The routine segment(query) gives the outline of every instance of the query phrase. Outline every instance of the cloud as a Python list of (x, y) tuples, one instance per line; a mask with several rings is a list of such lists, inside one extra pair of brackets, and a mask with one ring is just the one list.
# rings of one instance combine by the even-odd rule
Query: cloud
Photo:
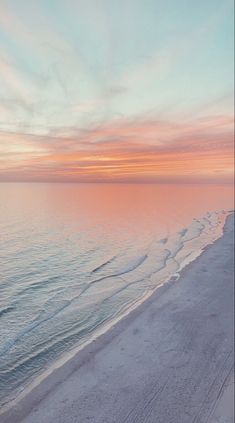
[[(233, 121), (229, 113), (231, 106), (230, 91), (223, 95), (225, 75), (208, 90), (201, 85), (210, 78), (202, 66), (199, 76), (192, 66), (185, 70), (187, 59), (202, 50), (201, 58), (207, 53), (217, 31), (228, 12), (228, 2), (205, 13), (199, 23), (186, 32), (180, 28), (169, 37), (165, 36), (164, 23), (162, 27), (163, 35), (161, 44), (153, 39), (151, 43), (144, 31), (140, 38), (150, 46), (145, 56), (138, 56), (138, 49), (128, 42), (124, 45), (119, 23), (115, 31), (116, 18), (109, 8), (103, 5), (97, 9), (88, 5), (81, 9), (78, 3), (71, 1), (58, 3), (58, 13), (54, 16), (50, 7), (39, 2), (25, 2), (19, 7), (16, 2), (2, 0), (0, 7), (0, 20), (3, 36), (0, 41), (3, 47), (0, 59), (0, 71), (2, 83), (0, 89), (1, 130), (0, 135), (0, 180), (7, 180), (140, 181), (185, 180), (201, 179), (216, 180), (232, 179)], [(180, 80), (184, 69), (188, 76), (192, 71), (192, 82), (187, 80)], [(220, 61), (222, 70), (227, 66), (226, 61)], [(119, 35), (118, 48), (115, 49), (115, 40)], [(131, 23), (127, 20), (128, 34)], [(147, 14), (140, 18), (146, 22)]]
[(12, 179), (16, 173), (18, 179), (36, 180), (93, 181), (139, 181), (190, 180), (231, 180), (233, 175), (233, 119), (229, 116), (211, 116), (201, 119), (197, 119), (188, 123), (153, 120), (149, 121), (120, 120), (89, 130), (84, 131), (72, 128), (71, 135), (63, 136), (54, 135), (48, 136), (38, 136), (30, 134), (0, 133), (0, 147), (4, 155), (4, 161), (7, 165), (3, 165), (0, 172), (1, 180)]

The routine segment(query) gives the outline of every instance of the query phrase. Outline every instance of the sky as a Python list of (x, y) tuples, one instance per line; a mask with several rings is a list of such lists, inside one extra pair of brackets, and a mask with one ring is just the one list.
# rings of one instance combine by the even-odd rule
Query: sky
[(0, 0), (0, 181), (127, 182), (187, 182), (231, 183), (233, 177), (233, 0), (10, 0)]

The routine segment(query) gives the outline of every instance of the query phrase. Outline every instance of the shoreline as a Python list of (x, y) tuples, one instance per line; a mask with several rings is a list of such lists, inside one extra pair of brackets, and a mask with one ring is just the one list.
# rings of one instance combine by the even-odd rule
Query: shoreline
[[(227, 218), (223, 231), (223, 235), (213, 243), (206, 246), (198, 257), (188, 264), (182, 269), (178, 279), (174, 276), (169, 280), (158, 287), (144, 299), (138, 301), (140, 304), (132, 306), (121, 319), (113, 323), (108, 329), (103, 328), (104, 332), (96, 336), (94, 340), (89, 341), (78, 350), (69, 353), (73, 356), (61, 359), (50, 369), (50, 373), (45, 376), (42, 375), (36, 378), (37, 383), (33, 382), (25, 390), (24, 397), (20, 394), (12, 404), (11, 408), (0, 414), (0, 422), (12, 423), (21, 421), (26, 416), (30, 413), (34, 406), (39, 406), (47, 396), (52, 395), (60, 384), (68, 381), (71, 375), (76, 372), (84, 366), (113, 341), (122, 334), (122, 332), (147, 310), (152, 305), (163, 296), (170, 292), (171, 288), (179, 284), (181, 280), (191, 272), (191, 268), (197, 266), (203, 256), (215, 246), (222, 241), (228, 231), (228, 227), (233, 219), (234, 213), (231, 213)], [(61, 366), (61, 361), (66, 360)], [(43, 379), (39, 382), (40, 377)], [(32, 387), (33, 383), (36, 386)]]
[[(191, 254), (187, 257), (179, 264), (179, 268), (176, 272), (162, 278), (161, 282), (152, 289), (148, 291), (143, 295), (135, 300), (119, 314), (99, 327), (88, 339), (84, 339), (80, 344), (76, 345), (65, 351), (56, 359), (51, 363), (26, 382), (24, 386), (20, 387), (13, 396), (0, 407), (0, 416), (14, 406), (39, 385), (52, 376), (57, 369), (63, 367), (77, 356), (84, 349), (88, 348), (91, 343), (96, 342), (98, 338), (102, 337), (114, 327), (119, 324), (122, 319), (124, 319), (136, 309), (137, 309), (143, 304), (158, 290), (164, 286), (179, 279), (184, 269), (197, 259), (207, 248), (223, 236), (225, 226), (227, 219), (235, 211), (231, 210), (220, 210), (221, 218), (224, 219), (223, 226), (219, 229), (223, 231), (217, 234), (217, 238), (209, 241), (204, 247), (198, 248), (194, 254)], [(215, 229), (218, 230), (217, 226)]]
[[(192, 226), (194, 221), (199, 222), (204, 220), (208, 221), (207, 214), (215, 216), (219, 214), (220, 218), (215, 226), (211, 220), (209, 223), (209, 233), (212, 226), (214, 230), (205, 243), (203, 240), (201, 245), (194, 246), (190, 253), (181, 257), (180, 256), (186, 245), (199, 240), (199, 244), (202, 236), (208, 233), (205, 227), (205, 223), (201, 223), (204, 229), (199, 228), (199, 234), (188, 238), (182, 242), (178, 240), (180, 246), (176, 252), (171, 256), (169, 261), (173, 261), (178, 265), (175, 271), (168, 272), (168, 258), (166, 257), (163, 266), (155, 272), (153, 271), (152, 275), (156, 274), (156, 281), (153, 286), (136, 298), (132, 298), (129, 304), (127, 304), (115, 315), (100, 325), (90, 332), (88, 337), (84, 337), (81, 341), (68, 348), (68, 347), (56, 357), (39, 370), (16, 388), (8, 398), (5, 397), (5, 402), (0, 404), (0, 416), (20, 400), (45, 379), (49, 377), (58, 367), (62, 367), (66, 362), (70, 360), (82, 350), (99, 337), (102, 336), (120, 321), (143, 303), (154, 294), (154, 292), (170, 281), (178, 280), (181, 274), (182, 270), (199, 257), (207, 247), (212, 244), (223, 235), (224, 226), (228, 216), (234, 211), (230, 209), (226, 210), (224, 209), (206, 213), (206, 215), (192, 219), (187, 229), (182, 227), (180, 231), (173, 234), (180, 234), (186, 230), (185, 234)], [(169, 251), (167, 244), (164, 251)], [(143, 281), (146, 279), (143, 276)]]

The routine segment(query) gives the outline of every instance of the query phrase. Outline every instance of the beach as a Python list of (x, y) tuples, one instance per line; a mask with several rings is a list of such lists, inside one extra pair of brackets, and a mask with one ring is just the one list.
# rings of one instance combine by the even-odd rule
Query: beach
[(0, 112), (0, 423), (232, 423), (234, 414), (234, 162), (234, 1), (211, 0), (87, 1), (36, 1), (0, 0)]
[(233, 216), (229, 216), (226, 223), (223, 236), (212, 245), (207, 247), (200, 257), (186, 267), (182, 272), (178, 280), (172, 280), (158, 289), (152, 296), (107, 332), (94, 341), (61, 367), (55, 370), (0, 418), (1, 423), (69, 423), (73, 422), (116, 423), (188, 423), (192, 422), (229, 423), (233, 421), (232, 399), (233, 387), (232, 377), (234, 361), (233, 346), (234, 329), (233, 324)]
[[(158, 288), (174, 275), (178, 276), (183, 268), (198, 257), (206, 246), (222, 236), (225, 220), (233, 205), (232, 187), (222, 186), (176, 185), (149, 185), (141, 187), (137, 185), (81, 185), (19, 184), (5, 185), (0, 183), (0, 196), (3, 200), (0, 207), (0, 249), (2, 253), (0, 259), (1, 276), (0, 293), (0, 411), (36, 381), (52, 372), (54, 367), (60, 367), (86, 345), (106, 331), (148, 298)], [(112, 209), (106, 204), (106, 198), (112, 195)], [(52, 201), (48, 210), (48, 191)], [(17, 207), (19, 196), (23, 207)]]

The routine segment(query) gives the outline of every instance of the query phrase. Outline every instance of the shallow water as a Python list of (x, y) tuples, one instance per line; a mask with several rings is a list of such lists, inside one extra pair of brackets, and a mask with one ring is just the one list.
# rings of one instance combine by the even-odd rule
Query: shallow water
[(0, 405), (15, 396), (16, 392), (63, 353), (85, 341), (103, 325), (122, 315), (131, 305), (148, 294), (198, 255), (203, 248), (221, 235), (227, 213), (233, 206), (233, 187), (221, 185), (160, 185), (50, 184), (0, 184), (0, 267), (1, 271), (0, 292)]

